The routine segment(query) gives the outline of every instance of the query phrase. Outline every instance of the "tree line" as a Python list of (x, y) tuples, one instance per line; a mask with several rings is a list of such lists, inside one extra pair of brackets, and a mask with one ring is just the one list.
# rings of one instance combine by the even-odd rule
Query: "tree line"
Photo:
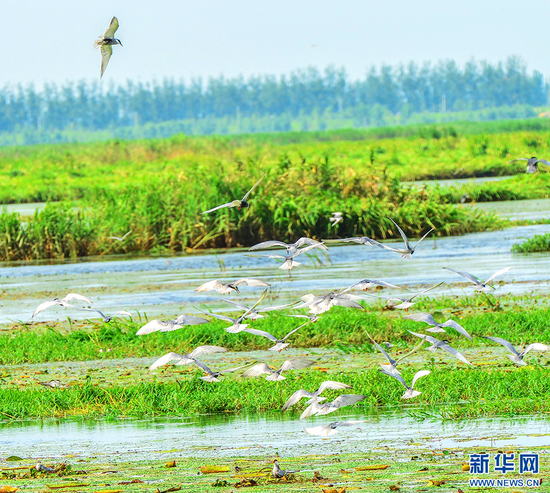
[(383, 112), (400, 115), (406, 120), (415, 113), (461, 112), (518, 105), (538, 106), (547, 104), (548, 85), (539, 71), (528, 72), (526, 65), (519, 57), (509, 57), (506, 61), (493, 64), (486, 62), (469, 61), (462, 68), (453, 60), (442, 61), (434, 65), (427, 63), (420, 65), (413, 62), (406, 65), (371, 67), (362, 79), (352, 80), (343, 68), (330, 66), (323, 70), (311, 67), (280, 76), (266, 75), (247, 78), (218, 76), (205, 80), (198, 78), (188, 82), (169, 79), (144, 83), (129, 81), (117, 86), (105, 86), (98, 82), (79, 81), (62, 84), (45, 84), (41, 91), (32, 86), (6, 86), (0, 89), (0, 132), (20, 131), (26, 128), (48, 131), (70, 129), (99, 130), (183, 120), (196, 120), (218, 118), (242, 119), (254, 117), (272, 117), (299, 118), (326, 113), (351, 115), (362, 120), (365, 126), (376, 124), (376, 116)]

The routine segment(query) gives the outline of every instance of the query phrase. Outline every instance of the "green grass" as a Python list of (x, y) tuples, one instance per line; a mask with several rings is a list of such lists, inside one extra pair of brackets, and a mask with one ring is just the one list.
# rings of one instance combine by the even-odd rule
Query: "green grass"
[(546, 233), (548, 234), (537, 235), (520, 243), (516, 244), (512, 246), (512, 251), (516, 253), (524, 253), (545, 252), (550, 251), (550, 233)]

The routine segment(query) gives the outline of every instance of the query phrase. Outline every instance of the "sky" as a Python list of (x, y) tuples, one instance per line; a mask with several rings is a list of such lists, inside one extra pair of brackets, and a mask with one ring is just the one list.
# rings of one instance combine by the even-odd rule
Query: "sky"
[(106, 30), (114, 14), (121, 23), (116, 35), (125, 46), (116, 48), (101, 84), (123, 83), (128, 79), (143, 82), (168, 78), (188, 80), (199, 77), (275, 74), (279, 75), (310, 66), (325, 67), (330, 64), (345, 68), (352, 78), (362, 78), (371, 65), (407, 63), (453, 59), (461, 65), (473, 58), (494, 63), (513, 55), (519, 56), (527, 63), (529, 71), (537, 70), (550, 77), (549, 32), (545, 27), (550, 19), (550, 3), (546, 0), (525, 0), (521, 2), (506, 0), (375, 0), (192, 0), (3, 0), (0, 21), (4, 43), (0, 86), (32, 83), (39, 87), (48, 82), (63, 83), (67, 80), (99, 80), (100, 54), (92, 48), (93, 41)]

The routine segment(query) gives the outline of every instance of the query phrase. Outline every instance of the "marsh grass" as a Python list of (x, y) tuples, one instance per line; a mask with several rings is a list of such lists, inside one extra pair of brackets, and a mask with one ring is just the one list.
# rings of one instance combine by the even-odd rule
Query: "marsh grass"
[(520, 243), (516, 244), (512, 246), (512, 252), (519, 253), (526, 253), (545, 252), (550, 251), (550, 235), (548, 232), (547, 234), (537, 235)]
[[(207, 344), (223, 346), (232, 351), (266, 349), (272, 345), (267, 339), (245, 333), (229, 334), (223, 329), (228, 325), (216, 320), (208, 324), (184, 327), (176, 331), (137, 337), (135, 333), (147, 321), (143, 319), (134, 321), (115, 320), (107, 324), (91, 322), (70, 327), (65, 324), (55, 329), (43, 323), (32, 326), (16, 325), (8, 332), (0, 333), (0, 364), (7, 365), (30, 363), (155, 356), (171, 351), (187, 351), (196, 346)], [(425, 298), (415, 305), (415, 311), (429, 311), (437, 320), (456, 319), (475, 338), (472, 343), (449, 328), (448, 336), (459, 348), (480, 347), (488, 342), (475, 336), (488, 335), (502, 337), (517, 345), (550, 341), (550, 328), (547, 321), (550, 317), (550, 307), (545, 297), (495, 297), (471, 296), (456, 299), (451, 297)], [(367, 305), (365, 312), (335, 307), (316, 323), (307, 325), (294, 334), (290, 340), (293, 347), (332, 347), (347, 352), (375, 352), (367, 336), (367, 332), (378, 341), (390, 341), (402, 349), (418, 342), (408, 331), (422, 332), (428, 325), (403, 319), (401, 313), (384, 311), (381, 305)], [(276, 314), (253, 322), (254, 327), (282, 337), (300, 324), (296, 319)]]

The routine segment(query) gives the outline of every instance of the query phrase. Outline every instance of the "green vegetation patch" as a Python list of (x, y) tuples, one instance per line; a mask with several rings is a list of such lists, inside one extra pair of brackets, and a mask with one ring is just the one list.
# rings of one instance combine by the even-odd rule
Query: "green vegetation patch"
[(512, 246), (512, 251), (516, 253), (524, 253), (545, 252), (550, 251), (550, 233), (545, 233), (547, 234), (537, 235), (520, 243), (516, 244)]

